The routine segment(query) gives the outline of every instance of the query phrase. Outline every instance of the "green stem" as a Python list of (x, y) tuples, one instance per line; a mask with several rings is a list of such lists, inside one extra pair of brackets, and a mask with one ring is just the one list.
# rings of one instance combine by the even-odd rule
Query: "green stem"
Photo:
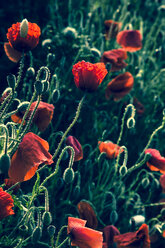
[(68, 236), (59, 246), (56, 247), (59, 248), (70, 239), (69, 238)]
[(149, 157), (148, 158), (148, 154), (145, 154), (144, 158), (142, 159), (144, 160), (142, 160), (138, 163), (133, 166), (127, 170), (127, 175), (131, 173), (135, 170), (139, 168), (147, 161), (148, 161)]
[(58, 233), (55, 245), (55, 248), (59, 247), (58, 246), (59, 239), (61, 235), (63, 230), (68, 227), (66, 226), (66, 224), (65, 226), (62, 226), (62, 227)]
[(70, 125), (67, 129), (62, 137), (60, 142), (54, 154), (52, 159), (54, 159), (58, 153), (64, 140), (68, 133), (74, 125), (76, 122), (79, 116), (80, 112), (83, 102), (83, 101), (85, 97), (86, 96), (84, 96), (79, 103), (76, 113), (75, 117)]
[(7, 147), (8, 143), (9, 135), (7, 127), (3, 124), (1, 124), (0, 127), (4, 129), (5, 131), (6, 137), (4, 138), (6, 138), (5, 142), (5, 146), (4, 153), (6, 156), (7, 152)]

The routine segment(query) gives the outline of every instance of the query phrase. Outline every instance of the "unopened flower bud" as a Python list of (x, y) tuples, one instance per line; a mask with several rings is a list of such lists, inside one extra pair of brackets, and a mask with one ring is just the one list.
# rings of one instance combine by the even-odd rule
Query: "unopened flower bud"
[(52, 42), (52, 40), (50, 39), (45, 39), (44, 41), (43, 39), (42, 46), (44, 47), (49, 46)]
[(63, 34), (68, 38), (73, 39), (77, 38), (77, 32), (75, 28), (70, 27), (66, 27), (63, 31)]
[(116, 223), (118, 219), (118, 215), (116, 211), (117, 210), (113, 210), (110, 215), (110, 221), (113, 225), (114, 224)]
[(27, 36), (28, 30), (28, 23), (27, 19), (25, 19), (21, 22), (20, 27), (20, 37), (25, 38)]
[(36, 91), (38, 95), (41, 95), (43, 93), (44, 87), (43, 83), (39, 80), (37, 80), (34, 85)]
[(52, 98), (53, 103), (55, 103), (59, 100), (60, 96), (60, 91), (57, 89), (55, 89), (54, 91), (53, 89)]
[(135, 119), (131, 117), (131, 119), (130, 117), (127, 121), (127, 127), (130, 129), (134, 127), (135, 125)]
[(10, 168), (10, 164), (11, 160), (10, 162), (10, 156), (7, 154), (5, 154), (1, 156), (0, 161), (0, 171), (1, 169), (2, 173), (7, 174), (8, 172), (9, 166)]
[(162, 208), (160, 212), (161, 215), (164, 219), (165, 215), (165, 208)]
[(49, 65), (53, 63), (55, 60), (55, 54), (51, 53), (50, 52), (47, 56), (47, 62)]
[(24, 225), (19, 226), (19, 233), (24, 236), (25, 235), (28, 233), (28, 226), (27, 226), (23, 224)]
[(147, 178), (143, 178), (141, 182), (143, 188), (145, 189), (149, 186), (150, 182), (149, 178), (145, 177)]
[(49, 225), (51, 226), (48, 226), (47, 231), (50, 236), (50, 237), (54, 236), (56, 229), (57, 228), (53, 225)]
[(101, 52), (96, 48), (91, 48), (91, 53), (96, 57), (101, 57)]
[(11, 74), (10, 73), (7, 77), (8, 86), (12, 88), (13, 90), (15, 87), (16, 83), (16, 79), (15, 75)]
[(32, 237), (31, 238), (33, 243), (37, 243), (37, 241), (39, 241), (42, 235), (42, 228), (39, 226), (38, 226), (33, 230)]
[(29, 67), (27, 70), (27, 76), (30, 78), (34, 78), (35, 74), (35, 71), (33, 67)]
[(74, 172), (72, 168), (67, 168), (64, 172), (63, 177), (64, 181), (68, 184), (69, 184), (73, 181), (74, 177)]
[(43, 93), (46, 93), (49, 89), (49, 83), (50, 82), (46, 81), (44, 82), (43, 83), (44, 86)]
[(119, 170), (120, 175), (123, 176), (127, 173), (127, 167), (124, 165), (122, 165)]
[(17, 110), (21, 112), (25, 112), (29, 106), (30, 103), (27, 101), (23, 101), (25, 102), (20, 103), (17, 108)]
[(42, 218), (43, 222), (46, 226), (50, 225), (52, 221), (52, 217), (50, 212), (45, 211), (43, 214)]

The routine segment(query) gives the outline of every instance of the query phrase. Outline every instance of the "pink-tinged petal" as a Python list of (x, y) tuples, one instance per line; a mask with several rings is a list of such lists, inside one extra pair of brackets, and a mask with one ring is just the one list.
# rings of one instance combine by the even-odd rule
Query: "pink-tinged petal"
[[(69, 146), (73, 147), (73, 148), (75, 152), (75, 156), (74, 161), (78, 161), (82, 159), (83, 159), (83, 150), (81, 145), (77, 139), (73, 136), (68, 136), (65, 142), (67, 146)], [(71, 154), (70, 150), (68, 150), (69, 154)]]

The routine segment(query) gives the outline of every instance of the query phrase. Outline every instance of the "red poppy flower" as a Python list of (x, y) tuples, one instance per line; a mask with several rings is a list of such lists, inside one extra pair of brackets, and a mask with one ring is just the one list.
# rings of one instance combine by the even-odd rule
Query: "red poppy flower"
[[(83, 150), (81, 145), (77, 139), (73, 136), (68, 136), (65, 142), (67, 146), (69, 146), (73, 147), (73, 148), (75, 152), (75, 156), (74, 161), (78, 161), (82, 159), (83, 159)], [(70, 150), (68, 150), (68, 153), (71, 154)]]
[(145, 110), (144, 106), (135, 96), (133, 100), (133, 105), (135, 106), (137, 114), (140, 116), (142, 116), (144, 114)]
[(134, 79), (131, 73), (127, 72), (121, 74), (116, 77), (110, 82), (108, 84), (105, 93), (106, 98), (108, 101), (112, 94), (115, 102), (116, 101), (122, 99), (125, 95), (129, 93), (133, 87), (134, 81)]
[(73, 66), (72, 72), (74, 76), (74, 80), (77, 87), (78, 88), (82, 90), (87, 90), (88, 92), (92, 92), (96, 90), (101, 83), (108, 72), (105, 67), (104, 63), (99, 63), (93, 64), (88, 62), (82, 61), (74, 65)]
[(98, 223), (95, 211), (94, 210), (90, 204), (86, 201), (80, 201), (77, 206), (78, 212), (81, 219), (87, 220), (86, 226), (90, 228), (96, 229), (98, 224)]
[(163, 157), (161, 156), (159, 151), (155, 149), (149, 149), (151, 148), (145, 150), (145, 154), (149, 153), (151, 156), (151, 158), (146, 162), (147, 166), (151, 169), (149, 170), (155, 171), (159, 171), (163, 174), (165, 174), (165, 157)]
[(120, 150), (120, 146), (118, 146), (118, 145), (111, 142), (102, 142), (100, 141), (98, 142), (99, 146), (100, 153), (105, 152), (107, 157), (107, 158), (111, 159), (116, 158), (119, 154), (119, 149), (121, 153), (122, 151), (123, 153), (123, 149)]
[(14, 24), (8, 29), (7, 38), (9, 42), (10, 43), (5, 43), (4, 47), (6, 54), (9, 58), (11, 60), (14, 62), (18, 62), (19, 58), (20, 59), (22, 52), (26, 52), (36, 47), (39, 41), (39, 37), (41, 33), (39, 26), (37, 24), (28, 22), (25, 18), (21, 23), (19, 22), (15, 24)]
[(165, 193), (165, 174), (164, 174), (160, 176), (159, 181), (162, 188), (163, 193)]
[(114, 242), (114, 236), (119, 235), (120, 233), (118, 229), (114, 226), (113, 225), (109, 225), (107, 226), (103, 229), (103, 233), (104, 241), (103, 246), (104, 248), (108, 248), (112, 247), (112, 246)]
[(14, 210), (12, 209), (14, 206), (13, 202), (14, 204), (14, 202), (11, 196), (11, 195), (4, 191), (2, 190), (4, 189), (0, 188), (0, 220), (1, 220), (6, 217), (10, 215), (13, 215), (14, 214)]
[[(33, 121), (34, 124), (36, 124), (40, 131), (44, 131), (47, 127), (51, 121), (53, 117), (54, 107), (52, 104), (47, 104), (49, 103), (43, 102), (41, 101), (39, 104), (34, 116)], [(15, 123), (21, 123), (23, 116), (24, 115), (25, 111), (22, 112), (18, 111), (18, 112), (12, 115), (11, 118)], [(32, 103), (30, 108), (29, 111), (27, 118), (29, 118), (35, 107), (37, 102), (36, 101)], [(26, 123), (27, 122), (23, 123), (26, 124)]]
[(10, 165), (8, 173), (9, 177), (17, 182), (27, 181), (33, 177), (40, 164), (45, 163), (49, 165), (53, 163), (52, 156), (48, 151), (49, 149), (49, 144), (44, 140), (38, 136), (31, 132), (30, 132), (26, 134), (25, 134), (17, 150), (13, 156), (11, 160), (11, 165)]
[(139, 30), (126, 30), (119, 32), (117, 36), (117, 43), (122, 46), (125, 50), (125, 51), (134, 52), (141, 49), (142, 47), (142, 36)]
[(148, 227), (146, 224), (142, 224), (142, 226), (137, 230), (139, 231), (133, 232), (129, 232), (124, 234), (118, 235), (114, 237), (114, 242), (118, 243), (117, 244), (117, 248), (150, 248), (150, 243)]
[(103, 241), (102, 232), (101, 232), (88, 228), (85, 227), (86, 221), (81, 219), (70, 217), (68, 217), (68, 228), (67, 230), (69, 235), (71, 239), (71, 245), (73, 246), (77, 246), (81, 248), (102, 248)]
[(122, 69), (126, 67), (127, 65), (123, 60), (127, 59), (127, 55), (126, 51), (125, 51), (122, 49), (115, 49), (113, 50), (112, 50), (104, 52), (101, 58), (101, 62), (103, 62), (105, 64), (109, 63), (111, 64), (111, 68), (110, 71), (117, 71)]
[(121, 22), (116, 22), (112, 20), (106, 20), (104, 23), (106, 31), (105, 37), (107, 41), (108, 40), (111, 38), (115, 38), (121, 28), (122, 24)]

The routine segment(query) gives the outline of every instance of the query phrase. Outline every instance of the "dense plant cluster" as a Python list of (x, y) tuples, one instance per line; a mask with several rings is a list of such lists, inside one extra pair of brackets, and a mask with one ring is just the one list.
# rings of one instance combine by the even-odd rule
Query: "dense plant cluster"
[[(1, 44), (0, 71), (1, 75), (0, 118), (0, 248), (45, 247), (58, 248), (70, 245), (82, 248), (133, 248), (162, 248), (165, 243), (165, 156), (164, 134), (165, 122), (164, 95), (165, 91), (164, 80), (164, 44), (165, 38), (164, 11), (165, 7), (159, 0), (149, 1), (107, 1), (78, 0), (60, 1), (17, 1), (2, 4), (1, 17), (4, 24), (0, 29)], [(7, 15), (11, 16), (5, 21)]]

